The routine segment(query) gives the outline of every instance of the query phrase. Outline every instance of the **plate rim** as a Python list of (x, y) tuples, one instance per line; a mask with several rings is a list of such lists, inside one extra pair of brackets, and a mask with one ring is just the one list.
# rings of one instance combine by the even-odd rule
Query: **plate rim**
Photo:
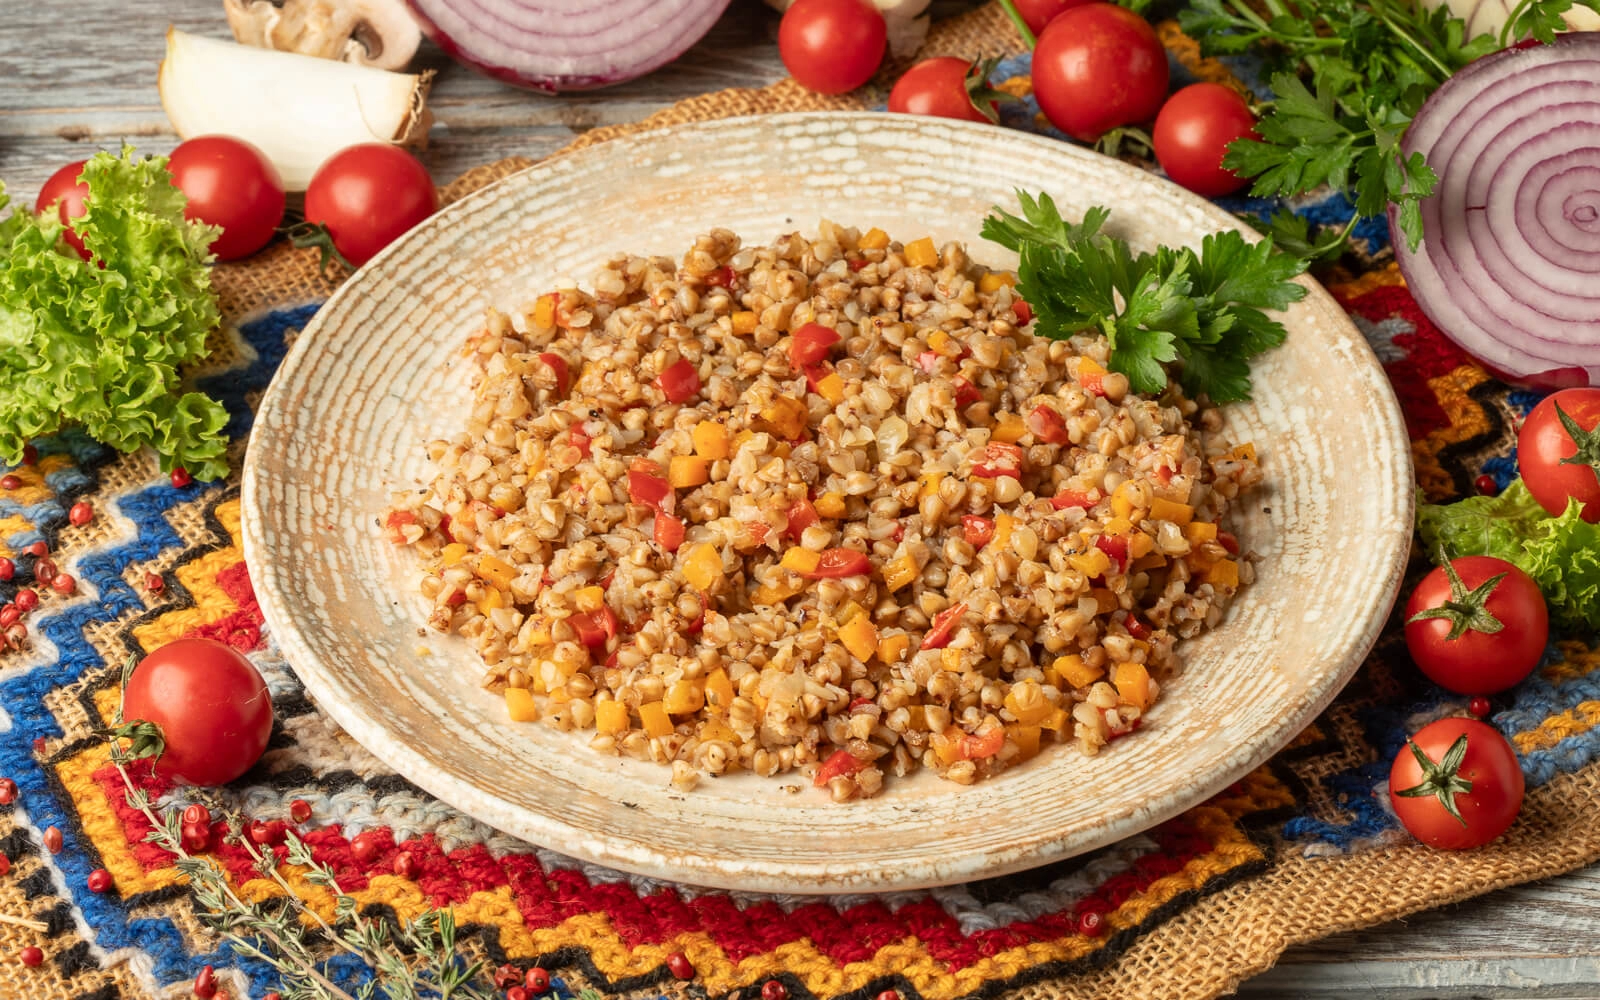
[[(975, 851), (920, 878), (896, 879), (862, 871), (861, 862), (840, 864), (823, 861), (713, 858), (664, 852), (635, 837), (609, 836), (600, 841), (592, 831), (563, 822), (558, 810), (530, 811), (487, 788), (471, 788), (472, 808), (463, 808), (458, 784), (373, 717), (340, 699), (337, 684), (321, 670), (300, 665), (318, 663), (272, 585), (285, 572), (264, 559), (260, 475), (262, 446), (252, 430), (244, 459), (240, 493), (242, 548), (272, 640), (318, 706), (370, 754), (427, 793), (499, 831), (583, 861), (657, 879), (726, 890), (804, 894), (904, 891), (1013, 873), (1086, 853), (1137, 834), (1188, 810), (1250, 773), (1277, 753), (1315, 719), (1346, 685), (1373, 648), (1399, 595), (1409, 551), (1409, 528), (1414, 512), (1414, 490), (1402, 481), (1395, 538), (1388, 539), (1387, 588), (1370, 590), (1370, 614), (1362, 630), (1349, 638), (1344, 662), (1306, 692), (1312, 695), (1249, 734), (1258, 748), (1229, 768), (1216, 770), (1159, 809), (1137, 813), (1136, 826), (1108, 824), (1095, 836), (1041, 840), (1025, 853), (998, 864), (990, 853)], [(884, 119), (885, 111), (802, 111), (767, 115), (748, 115), (664, 126), (553, 154), (457, 199), (392, 244), (345, 280), (302, 328), (258, 404), (255, 427), (278, 408), (292, 414), (287, 379), (307, 363), (326, 318), (348, 298), (359, 295), (360, 278), (401, 255), (420, 234), (451, 223), (511, 185), (574, 157), (614, 155), (619, 148), (651, 144), (687, 132), (708, 132), (760, 122), (766, 127), (825, 120), (850, 122), (857, 128)], [(1167, 185), (1186, 203), (1254, 239), (1260, 234), (1219, 207), (1143, 169), (1046, 136), (1008, 129), (1005, 139), (1034, 145), (1050, 155), (1071, 157), (1139, 183)], [(1396, 446), (1411, 484), (1415, 475), (1400, 405), (1370, 346), (1328, 291), (1307, 274), (1303, 277), (1309, 295), (1339, 314), (1363, 351), (1367, 380), (1383, 388), (1381, 423)], [(940, 128), (993, 140), (992, 126), (907, 115), (892, 116), (917, 122), (917, 128)]]

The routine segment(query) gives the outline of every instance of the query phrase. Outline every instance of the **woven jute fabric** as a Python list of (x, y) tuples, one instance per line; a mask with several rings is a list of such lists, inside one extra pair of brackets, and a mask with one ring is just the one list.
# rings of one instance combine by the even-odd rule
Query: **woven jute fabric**
[[(0, 848), (12, 865), (0, 882), (0, 913), (38, 921), (35, 927), (0, 922), (0, 997), (110, 999), (185, 995), (198, 968), (214, 964), (231, 997), (260, 997), (277, 984), (274, 971), (227, 948), (203, 928), (167, 853), (144, 841), (149, 821), (129, 805), (97, 731), (114, 713), (119, 665), (180, 635), (207, 635), (248, 652), (271, 686), (278, 718), (271, 747), (256, 769), (206, 801), (263, 821), (284, 821), (295, 798), (314, 807), (302, 835), (370, 914), (407, 917), (429, 906), (453, 908), (473, 950), (494, 962), (547, 967), (563, 1000), (585, 987), (624, 997), (749, 997), (776, 978), (796, 1000), (869, 1000), (888, 988), (911, 1000), (1006, 996), (1092, 1000), (1218, 997), (1272, 965), (1287, 947), (1584, 866), (1599, 858), (1600, 654), (1592, 637), (1563, 636), (1536, 675), (1497, 702), (1491, 719), (1517, 746), (1530, 787), (1520, 820), (1505, 837), (1478, 851), (1442, 854), (1413, 844), (1385, 809), (1384, 775), (1406, 732), (1464, 707), (1417, 674), (1392, 624), (1340, 699), (1275, 759), (1209, 802), (1122, 844), (1028, 873), (890, 898), (782, 899), (731, 895), (625, 877), (511, 840), (432, 799), (368, 755), (311, 702), (275, 649), (254, 600), (240, 545), (238, 481), (174, 487), (147, 454), (118, 455), (71, 433), (43, 442), (13, 499), (0, 498), (0, 555), (44, 539), (93, 600), (47, 595), (32, 619), (33, 649), (0, 653), (0, 705), (13, 727), (0, 736), (0, 772), (18, 780), (18, 803), (0, 807)], [(1435, 331), (1404, 291), (1380, 226), (1357, 228), (1357, 250), (1319, 275), (1372, 343), (1404, 409), (1420, 488), (1435, 502), (1465, 495), (1483, 475), (1502, 486), (1515, 474), (1509, 453), (1516, 424), (1538, 397), (1498, 384)], [(250, 414), (288, 346), (343, 275), (320, 273), (316, 253), (279, 243), (248, 261), (218, 266), (214, 276), (226, 321), (196, 382), (228, 407), (235, 469), (248, 439)], [(639, 122), (592, 130), (568, 150), (636, 132), (722, 117), (881, 106), (892, 66), (860, 94), (821, 98), (790, 82), (694, 97)], [(1007, 125), (1040, 127), (1019, 39), (996, 6), (936, 25), (922, 53), (999, 58), (994, 83), (1024, 100), (1004, 109)], [(1194, 45), (1167, 23), (1158, 29), (1183, 74), (1240, 85), (1225, 66), (1200, 58)], [(441, 190), (449, 202), (534, 164), (514, 158), (476, 168)], [(276, 890), (251, 874), (239, 850), (218, 839), (207, 850), (252, 899)], [(178, 808), (201, 794), (169, 786), (142, 769), (132, 779), (162, 808)], [(1292, 206), (1316, 222), (1336, 219), (1342, 203), (1330, 196)], [(84, 890), (87, 873), (100, 866), (114, 874), (116, 889), (100, 897)], [(99, 512), (90, 525), (70, 526), (65, 510), (82, 497)], [(0, 584), (0, 604), (29, 582), (30, 560), (19, 556), (17, 581)], [(28, 970), (11, 958), (27, 944), (44, 948), (46, 963)], [(693, 963), (694, 979), (674, 979), (666, 959), (680, 951)], [(52, 857), (40, 848), (46, 827), (62, 830), (65, 848)], [(350, 842), (359, 833), (377, 840), (376, 858), (356, 858)], [(395, 857), (411, 854), (415, 872), (397, 874)], [(1101, 932), (1085, 931), (1085, 915), (1101, 916)]]

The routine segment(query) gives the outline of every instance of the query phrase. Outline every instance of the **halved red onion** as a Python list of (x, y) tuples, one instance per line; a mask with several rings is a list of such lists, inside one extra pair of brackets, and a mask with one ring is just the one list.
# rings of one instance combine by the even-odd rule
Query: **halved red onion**
[(1416, 253), (1409, 252), (1390, 209), (1391, 232), (1400, 268), (1419, 307), (1446, 336), (1501, 377), (1520, 384), (1547, 387), (1600, 384), (1600, 34), (1583, 32), (1559, 36), (1553, 44), (1505, 50), (1480, 59), (1455, 74), (1428, 99), (1410, 125), (1403, 146), (1406, 155), (1421, 151), (1440, 179), (1434, 194), (1421, 203), (1424, 237)]
[(547, 92), (595, 89), (636, 78), (671, 61), (707, 34), (730, 0), (407, 0), (424, 32), (452, 57), (504, 82)]

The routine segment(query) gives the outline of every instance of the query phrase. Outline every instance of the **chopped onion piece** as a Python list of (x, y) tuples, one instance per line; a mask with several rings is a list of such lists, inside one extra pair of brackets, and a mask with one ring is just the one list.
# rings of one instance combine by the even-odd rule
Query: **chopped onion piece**
[(730, 0), (407, 0), (424, 32), (455, 59), (505, 82), (547, 92), (593, 89), (635, 79), (671, 61), (706, 35)]
[(1430, 97), (1412, 121), (1402, 146), (1407, 156), (1420, 151), (1440, 178), (1434, 193), (1422, 202), (1423, 242), (1411, 253), (1390, 208), (1391, 228), (1400, 268), (1419, 307), (1443, 333), (1500, 377), (1521, 384), (1544, 387), (1600, 384), (1600, 35), (1578, 33), (1559, 36), (1555, 43), (1497, 52), (1462, 69)]

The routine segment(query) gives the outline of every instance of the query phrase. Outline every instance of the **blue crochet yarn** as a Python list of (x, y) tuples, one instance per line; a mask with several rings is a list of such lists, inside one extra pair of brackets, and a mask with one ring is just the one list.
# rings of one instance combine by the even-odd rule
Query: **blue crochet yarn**
[(321, 303), (311, 303), (306, 305), (273, 311), (239, 325), (238, 331), (258, 357), (243, 370), (232, 370), (197, 379), (199, 389), (218, 400), (230, 415), (224, 432), (229, 438), (236, 439), (246, 435), (253, 423), (254, 414), (246, 398), (265, 389), (287, 352), (286, 336), (290, 331), (302, 328), (320, 308)]

